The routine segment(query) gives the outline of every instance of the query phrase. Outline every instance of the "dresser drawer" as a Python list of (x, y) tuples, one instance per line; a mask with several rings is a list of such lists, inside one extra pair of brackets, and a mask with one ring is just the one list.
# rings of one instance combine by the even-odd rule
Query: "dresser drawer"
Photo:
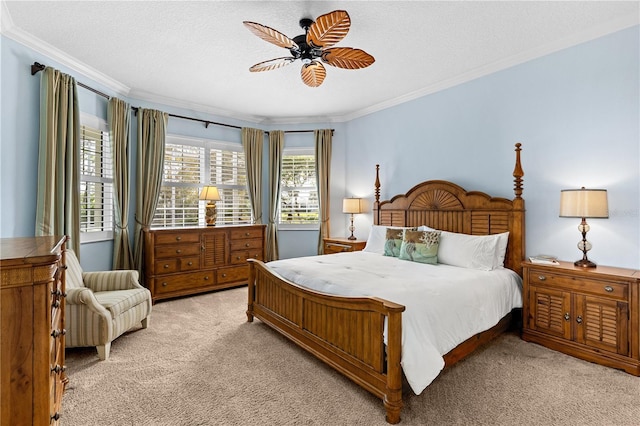
[(255, 238), (261, 239), (263, 235), (263, 228), (250, 228), (246, 229), (239, 229), (231, 230), (230, 235), (232, 240), (248, 239)]
[(247, 259), (251, 259), (264, 260), (262, 254), (262, 250), (239, 250), (231, 253), (231, 264), (241, 264), (246, 263)]
[(231, 241), (231, 251), (246, 249), (252, 249), (259, 248), (261, 249), (263, 244), (261, 239), (245, 239), (241, 240)]
[(167, 258), (169, 259), (164, 259), (156, 261), (154, 265), (155, 265), (155, 274), (166, 274), (176, 272), (179, 270), (178, 263), (178, 258)]
[(174, 258), (178, 256), (188, 256), (199, 255), (201, 249), (199, 243), (197, 244), (191, 244), (187, 245), (183, 244), (178, 245), (156, 246), (155, 249), (155, 256), (159, 258)]
[(164, 245), (180, 243), (200, 243), (200, 234), (192, 232), (191, 233), (185, 232), (162, 232), (160, 233), (156, 233), (155, 238), (155, 245)]
[(190, 257), (178, 258), (180, 271), (190, 271), (199, 270), (200, 268), (200, 256), (194, 256)]
[(220, 284), (239, 281), (245, 281), (248, 279), (249, 271), (248, 265), (246, 266), (235, 267), (227, 268), (220, 268), (217, 272), (217, 283)]
[(595, 280), (574, 275), (574, 276), (552, 273), (545, 271), (538, 271), (533, 269), (529, 271), (528, 277), (530, 285), (547, 286), (561, 288), (581, 293), (593, 294), (594, 295), (608, 297), (620, 300), (627, 300), (629, 292), (627, 283), (623, 283), (603, 280)]
[(177, 292), (183, 290), (196, 289), (202, 287), (206, 287), (215, 285), (215, 271), (204, 271), (202, 272), (195, 272), (156, 278), (154, 280), (154, 292), (160, 294)]
[(353, 246), (344, 244), (337, 243), (325, 242), (324, 249), (324, 253), (326, 254), (330, 254), (344, 252), (349, 252), (354, 251), (354, 250)]

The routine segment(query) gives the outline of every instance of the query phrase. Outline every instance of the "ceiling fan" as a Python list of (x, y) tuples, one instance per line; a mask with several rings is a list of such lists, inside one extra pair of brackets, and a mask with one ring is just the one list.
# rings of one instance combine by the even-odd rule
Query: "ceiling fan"
[(345, 69), (358, 69), (367, 67), (375, 62), (374, 57), (360, 49), (345, 47), (331, 47), (343, 39), (349, 30), (351, 21), (347, 12), (343, 10), (336, 10), (318, 17), (315, 22), (311, 19), (305, 17), (298, 22), (306, 34), (299, 35), (291, 39), (278, 31), (258, 23), (247, 21), (242, 22), (249, 30), (262, 39), (281, 47), (288, 49), (292, 56), (288, 57), (282, 57), (258, 63), (248, 68), (252, 72), (258, 72), (276, 69), (290, 64), (299, 58), (302, 62), (301, 77), (304, 83), (312, 87), (320, 87), (326, 76), (326, 70), (322, 63)]

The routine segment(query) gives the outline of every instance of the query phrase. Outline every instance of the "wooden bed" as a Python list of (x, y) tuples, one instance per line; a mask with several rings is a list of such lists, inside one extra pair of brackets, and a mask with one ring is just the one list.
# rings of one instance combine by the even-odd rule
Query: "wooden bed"
[[(373, 297), (348, 297), (325, 294), (302, 287), (279, 276), (258, 260), (250, 260), (247, 319), (250, 323), (256, 317), (384, 401), (387, 422), (394, 424), (399, 422), (402, 403), (401, 339), (403, 305)], [(376, 165), (375, 201), (373, 209), (374, 224), (390, 226), (427, 226), (446, 231), (478, 235), (488, 235), (509, 231), (509, 239), (504, 266), (521, 274), (521, 262), (524, 258), (525, 243), (524, 202), (521, 196), (523, 173), (520, 160), (520, 143), (515, 147), (516, 157), (514, 172), (514, 199), (494, 198), (482, 192), (468, 192), (459, 186), (450, 182), (434, 180), (417, 184), (405, 194), (396, 196), (387, 201), (380, 201), (379, 167)], [(507, 329), (511, 321), (510, 313), (495, 326), (463, 342), (444, 356), (446, 366), (450, 366)], [(387, 341), (385, 346), (383, 329), (387, 320)]]

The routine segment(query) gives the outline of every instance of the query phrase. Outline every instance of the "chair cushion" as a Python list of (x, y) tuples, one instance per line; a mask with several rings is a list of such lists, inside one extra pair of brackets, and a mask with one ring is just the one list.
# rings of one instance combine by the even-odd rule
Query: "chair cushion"
[(98, 302), (108, 310), (114, 318), (126, 311), (140, 304), (148, 301), (150, 297), (150, 293), (147, 289), (143, 288), (141, 289), (119, 290), (115, 291), (95, 292), (94, 294)]

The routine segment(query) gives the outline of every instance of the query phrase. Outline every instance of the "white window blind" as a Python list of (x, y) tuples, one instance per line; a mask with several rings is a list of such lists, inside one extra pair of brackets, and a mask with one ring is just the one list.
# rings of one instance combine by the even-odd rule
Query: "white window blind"
[(80, 144), (80, 222), (81, 238), (83, 242), (112, 238), (113, 226), (113, 174), (112, 151), (109, 135), (104, 122), (94, 117), (82, 116)]
[(239, 224), (252, 222), (250, 203), (246, 187), (246, 167), (241, 145), (209, 140), (189, 138), (168, 134), (165, 146), (165, 160), (161, 191), (152, 226), (157, 227), (180, 227), (204, 225), (204, 201), (199, 201), (199, 192), (204, 185), (212, 185), (218, 187), (222, 200), (216, 203), (218, 224)]
[(307, 224), (318, 224), (319, 207), (316, 181), (315, 156), (312, 149), (285, 149), (283, 153), (281, 180), (280, 215), (280, 224), (302, 225)]

